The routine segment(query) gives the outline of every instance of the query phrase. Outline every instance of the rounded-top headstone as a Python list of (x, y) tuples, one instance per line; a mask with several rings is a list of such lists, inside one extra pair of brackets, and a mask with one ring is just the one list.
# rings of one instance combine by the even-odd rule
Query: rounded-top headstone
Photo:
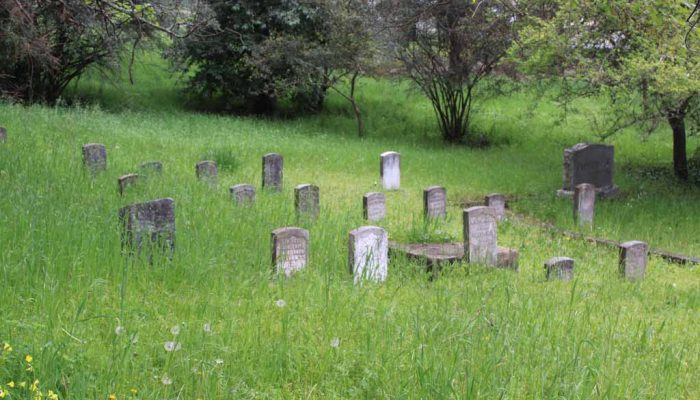
[(218, 179), (218, 168), (216, 162), (211, 160), (204, 160), (196, 163), (196, 174), (197, 178), (214, 182)]
[(627, 241), (619, 245), (619, 267), (620, 275), (630, 280), (639, 280), (643, 279), (647, 268), (649, 247), (647, 243), (640, 241)]
[(238, 184), (230, 187), (230, 192), (233, 200), (238, 204), (251, 204), (255, 202), (256, 190), (254, 186), (249, 184)]
[(122, 176), (118, 178), (118, 190), (120, 195), (123, 195), (126, 189), (130, 186), (135, 185), (138, 180), (139, 176), (140, 175), (136, 174), (131, 173), (133, 174), (127, 174)]
[(423, 193), (424, 215), (427, 218), (441, 218), (446, 216), (446, 189), (441, 186), (432, 186), (424, 189)]
[(283, 159), (282, 155), (275, 153), (268, 153), (263, 156), (262, 161), (263, 165), (262, 186), (265, 189), (269, 189), (275, 191), (281, 191), (283, 183)]
[(396, 190), (400, 188), (400, 153), (392, 151), (388, 151), (380, 154), (380, 174), (383, 188), (386, 190)]
[(363, 195), (363, 216), (365, 220), (372, 221), (377, 221), (385, 218), (386, 210), (385, 212), (386, 197), (384, 193), (380, 192), (370, 192)]
[(375, 226), (363, 226), (350, 232), (348, 246), (349, 253), (348, 262), (350, 272), (353, 274), (355, 284), (359, 283), (365, 279), (376, 281), (383, 281), (386, 279), (388, 270), (388, 234), (383, 228)]
[(556, 280), (569, 281), (573, 279), (574, 267), (575, 262), (572, 258), (566, 257), (553, 257), (545, 262), (544, 266), (546, 271), (546, 276), (548, 280)]
[(495, 212), (492, 208), (484, 206), (476, 206), (463, 210), (463, 229), (465, 253), (468, 262), (496, 266), (498, 258), (497, 233), (497, 220)]
[(104, 144), (90, 143), (82, 146), (83, 158), (83, 162), (87, 169), (93, 173), (100, 171), (105, 170), (107, 166), (107, 159), (106, 148)]
[(163, 167), (161, 162), (159, 161), (148, 161), (141, 163), (139, 166), (139, 170), (143, 173), (147, 174), (152, 172), (155, 173), (161, 173)]
[(309, 232), (304, 229), (296, 227), (286, 227), (276, 229), (271, 233), (272, 245), (272, 263), (277, 273), (283, 273), (289, 277), (295, 272), (304, 268), (308, 261), (308, 248)]
[(308, 217), (315, 219), (318, 217), (320, 209), (319, 200), (319, 187), (312, 184), (300, 184), (294, 188), (295, 200), (295, 209), (298, 217)]
[(498, 220), (502, 219), (505, 215), (506, 199), (504, 195), (497, 193), (492, 193), (485, 196), (485, 205), (493, 209), (496, 216)]

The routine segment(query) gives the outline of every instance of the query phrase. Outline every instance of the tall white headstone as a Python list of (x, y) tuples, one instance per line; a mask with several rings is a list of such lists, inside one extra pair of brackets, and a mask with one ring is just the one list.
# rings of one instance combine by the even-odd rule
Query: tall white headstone
[(388, 262), (388, 234), (384, 229), (374, 226), (364, 226), (349, 232), (349, 268), (354, 277), (355, 285), (365, 279), (379, 282), (385, 280), (387, 276)]
[(396, 190), (400, 188), (400, 154), (397, 152), (389, 151), (381, 154), (380, 159), (380, 173), (382, 181), (382, 185), (385, 190)]

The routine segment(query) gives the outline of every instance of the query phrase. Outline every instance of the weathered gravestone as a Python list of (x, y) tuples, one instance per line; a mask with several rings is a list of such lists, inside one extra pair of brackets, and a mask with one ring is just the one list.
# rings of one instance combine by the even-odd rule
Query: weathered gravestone
[(295, 272), (304, 268), (308, 261), (308, 246), (309, 234), (307, 230), (295, 227), (285, 227), (272, 231), (272, 263), (277, 273), (284, 273), (288, 278)]
[(281, 191), (283, 182), (283, 158), (281, 155), (274, 153), (270, 153), (263, 156), (263, 176), (262, 187), (268, 189), (275, 191)]
[(2, 143), (6, 141), (7, 139), (7, 132), (5, 128), (4, 127), (0, 127), (0, 143)]
[(469, 263), (478, 263), (496, 267), (498, 261), (497, 230), (497, 221), (494, 211), (490, 207), (480, 206), (476, 206), (467, 209), (463, 211), (463, 225), (465, 256)]
[(136, 252), (140, 254), (144, 247), (154, 250), (164, 251), (169, 250), (171, 257), (174, 251), (175, 241), (175, 206), (173, 198), (165, 198), (142, 203), (129, 205), (119, 210), (119, 219), (122, 225), (122, 246), (130, 253)]
[(504, 195), (496, 193), (492, 193), (485, 196), (485, 205), (493, 209), (496, 216), (497, 220), (501, 220), (505, 215), (506, 199)]
[(238, 184), (231, 187), (230, 190), (231, 196), (234, 201), (235, 202), (240, 205), (250, 205), (255, 202), (256, 190), (254, 186), (249, 184)]
[(441, 218), (446, 216), (446, 190), (444, 187), (436, 186), (427, 187), (423, 192), (423, 196), (424, 214), (425, 218)]
[(582, 183), (575, 187), (573, 199), (573, 215), (574, 219), (578, 224), (580, 226), (589, 227), (593, 227), (595, 201), (596, 195), (595, 187), (593, 185), (586, 183)]
[(295, 187), (294, 194), (296, 215), (301, 218), (309, 218), (314, 219), (318, 218), (320, 209), (319, 202), (319, 187), (311, 184), (302, 184)]
[(123, 195), (126, 189), (130, 186), (134, 185), (138, 181), (139, 175), (137, 174), (128, 174), (122, 176), (118, 178), (118, 190), (120, 195)]
[(365, 220), (372, 221), (377, 221), (385, 218), (385, 208), (386, 198), (384, 193), (378, 192), (372, 192), (366, 193), (363, 197), (363, 216)]
[(97, 144), (93, 143), (83, 145), (82, 149), (83, 155), (83, 161), (86, 168), (93, 174), (99, 171), (105, 170), (107, 166), (107, 155), (105, 146), (102, 144)]
[(566, 257), (555, 257), (546, 261), (544, 265), (546, 273), (546, 278), (549, 280), (556, 280), (569, 281), (573, 279), (574, 269), (574, 260), (570, 258)]
[(649, 249), (647, 243), (639, 241), (630, 241), (620, 244), (619, 251), (619, 267), (620, 275), (630, 280), (640, 280), (644, 278), (648, 260), (648, 253)]
[(556, 193), (562, 197), (571, 197), (576, 186), (582, 183), (590, 183), (595, 187), (598, 194), (604, 197), (609, 197), (614, 196), (618, 191), (618, 187), (613, 183), (614, 167), (614, 147), (610, 145), (596, 144), (588, 144), (580, 143), (564, 150), (563, 173), (563, 187)]
[(218, 169), (217, 165), (215, 161), (207, 160), (197, 162), (196, 167), (196, 175), (198, 179), (207, 181), (210, 183), (216, 183), (218, 178)]
[(154, 173), (161, 173), (163, 167), (161, 162), (159, 161), (148, 161), (141, 163), (139, 166), (139, 170), (142, 174), (147, 175)]
[(354, 277), (354, 283), (357, 284), (366, 279), (379, 282), (386, 280), (388, 269), (388, 236), (386, 231), (380, 227), (372, 226), (364, 226), (349, 232), (349, 269)]
[(396, 190), (400, 188), (400, 153), (391, 151), (381, 153), (380, 160), (380, 172), (383, 188), (386, 190)]

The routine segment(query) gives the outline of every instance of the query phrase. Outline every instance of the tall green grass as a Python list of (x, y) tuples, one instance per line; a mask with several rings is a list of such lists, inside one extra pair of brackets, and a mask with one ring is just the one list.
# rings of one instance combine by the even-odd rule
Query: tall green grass
[[(618, 278), (616, 251), (573, 241), (508, 220), (499, 225), (499, 244), (520, 250), (520, 273), (462, 264), (447, 268), (432, 282), (422, 266), (398, 256), (391, 259), (387, 283), (354, 286), (347, 265), (347, 232), (362, 225), (362, 194), (379, 190), (379, 153), (393, 149), (402, 153), (402, 190), (387, 193), (387, 219), (379, 223), (398, 241), (437, 236), (461, 240), (461, 201), (494, 192), (536, 196), (512, 204), (516, 210), (572, 228), (570, 203), (554, 197), (560, 184), (562, 148), (593, 138), (574, 117), (567, 126), (557, 125), (556, 108), (543, 102), (528, 119), (523, 110), (532, 97), (525, 92), (479, 104), (474, 126), (495, 136), (497, 145), (482, 151), (440, 144), (429, 105), (415, 93), (404, 93), (405, 84), (365, 80), (359, 90), (368, 124), (368, 139), (357, 140), (352, 118), (339, 98), (330, 98), (330, 111), (321, 115), (283, 121), (190, 113), (179, 106), (171, 77), (124, 88), (90, 79), (73, 89), (95, 101), (76, 108), (0, 105), (0, 125), (8, 127), (8, 142), (0, 146), (0, 343), (7, 342), (13, 351), (0, 351), (0, 386), (14, 398), (34, 398), (30, 386), (36, 379), (45, 399), (50, 389), (62, 399), (107, 398), (271, 398), (698, 398), (700, 298), (699, 268), (670, 265), (652, 257), (645, 281), (631, 284)], [(699, 254), (697, 189), (664, 179), (654, 180), (640, 174), (638, 166), (668, 164), (671, 155), (667, 131), (640, 142), (633, 131), (614, 138), (620, 199), (597, 204), (595, 233), (619, 239), (637, 239), (684, 253)], [(117, 209), (127, 204), (168, 196), (175, 199), (177, 235), (174, 260), (156, 259), (155, 263), (121, 257)], [(271, 275), (270, 231), (297, 224), (310, 230), (309, 267), (289, 280)], [(252, 209), (234, 206), (227, 188), (237, 183), (261, 184), (261, 155), (275, 151), (285, 156), (284, 190), (277, 194), (260, 191)], [(450, 204), (447, 219), (438, 227), (423, 225), (421, 189), (437, 184), (447, 187)], [(293, 186), (311, 182), (321, 187), (321, 215), (317, 222), (297, 221), (293, 208)], [(161, 160), (165, 171), (118, 196), (116, 177), (135, 170), (142, 161)], [(91, 141), (106, 144), (109, 170), (92, 178), (82, 168), (80, 146)], [(576, 259), (575, 280), (569, 283), (545, 282), (543, 261), (559, 254)], [(221, 169), (217, 188), (195, 180), (194, 164), (205, 156), (236, 166)], [(165, 350), (169, 341), (181, 343), (178, 351)]]

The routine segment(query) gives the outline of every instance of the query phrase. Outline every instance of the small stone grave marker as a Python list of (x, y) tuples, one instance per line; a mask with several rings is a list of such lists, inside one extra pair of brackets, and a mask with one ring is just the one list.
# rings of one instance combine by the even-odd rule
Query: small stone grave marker
[(424, 215), (427, 218), (442, 218), (446, 216), (446, 188), (439, 186), (432, 186), (424, 189), (423, 193)]
[(230, 190), (231, 196), (235, 203), (242, 205), (244, 204), (249, 205), (254, 204), (256, 195), (256, 190), (254, 186), (249, 184), (238, 184), (231, 187)]
[(614, 165), (614, 148), (612, 145), (579, 143), (570, 148), (564, 150), (563, 173), (563, 188), (556, 193), (563, 197), (571, 197), (576, 186), (582, 183), (589, 183), (594, 186), (599, 195), (606, 197), (614, 196), (618, 191), (618, 187), (613, 183)]
[(140, 253), (145, 245), (152, 249), (169, 250), (172, 257), (175, 244), (175, 206), (173, 198), (164, 198), (142, 203), (129, 205), (119, 210), (119, 219), (123, 227), (122, 236), (122, 247), (128, 249), (130, 254), (135, 250)]
[(196, 174), (197, 178), (201, 180), (205, 180), (211, 183), (216, 183), (218, 178), (218, 170), (217, 165), (215, 161), (207, 160), (197, 162), (196, 167)]
[(283, 273), (289, 278), (293, 273), (306, 267), (308, 260), (308, 246), (309, 234), (307, 230), (296, 227), (285, 227), (272, 231), (272, 263), (277, 273)]
[(505, 215), (506, 199), (504, 195), (497, 193), (493, 193), (485, 196), (485, 205), (493, 209), (496, 216), (497, 220), (501, 220)]
[(5, 128), (4, 127), (0, 127), (0, 143), (4, 143), (7, 139), (7, 132)]
[(363, 197), (363, 215), (365, 220), (372, 221), (376, 221), (381, 220), (385, 218), (385, 208), (386, 198), (384, 193), (378, 192), (372, 192), (366, 193)]
[(498, 258), (497, 233), (497, 222), (495, 214), (492, 208), (484, 206), (475, 206), (467, 209), (463, 211), (463, 227), (465, 252), (466, 258), (469, 263), (479, 263), (491, 266), (497, 265)]
[(147, 175), (153, 173), (161, 173), (163, 167), (161, 162), (159, 161), (147, 161), (140, 164), (139, 169), (139, 170), (142, 174)]
[(554, 280), (569, 281), (573, 279), (574, 269), (574, 260), (568, 257), (555, 257), (546, 261), (544, 265), (546, 273), (547, 280)]
[(139, 175), (137, 174), (132, 174), (134, 173), (130, 174), (124, 175), (118, 178), (118, 190), (120, 195), (123, 195), (126, 189), (130, 186), (134, 185), (138, 181)]
[(295, 209), (298, 217), (302, 218), (307, 217), (314, 219), (318, 218), (320, 209), (319, 204), (319, 187), (311, 184), (302, 184), (295, 187), (294, 193), (295, 203)]
[(107, 165), (107, 155), (105, 146), (101, 144), (92, 143), (83, 145), (82, 149), (83, 153), (83, 161), (85, 166), (90, 172), (94, 174), (98, 172), (106, 169)]
[(620, 244), (619, 251), (619, 267), (620, 275), (630, 280), (642, 280), (645, 274), (647, 265), (649, 248), (646, 242), (638, 241), (629, 241)]
[(386, 190), (396, 190), (400, 188), (400, 153), (391, 151), (381, 153), (380, 160), (380, 172), (383, 188)]
[(280, 154), (270, 153), (263, 156), (263, 176), (262, 187), (268, 189), (275, 191), (281, 191), (283, 183), (283, 158)]
[(364, 226), (349, 232), (349, 268), (354, 277), (354, 283), (357, 284), (366, 279), (378, 282), (386, 280), (388, 267), (388, 236), (386, 231), (380, 227), (372, 226)]
[(573, 215), (574, 219), (578, 224), (580, 226), (589, 227), (593, 227), (595, 201), (596, 197), (596, 192), (595, 187), (591, 184), (583, 183), (575, 186), (573, 200)]

